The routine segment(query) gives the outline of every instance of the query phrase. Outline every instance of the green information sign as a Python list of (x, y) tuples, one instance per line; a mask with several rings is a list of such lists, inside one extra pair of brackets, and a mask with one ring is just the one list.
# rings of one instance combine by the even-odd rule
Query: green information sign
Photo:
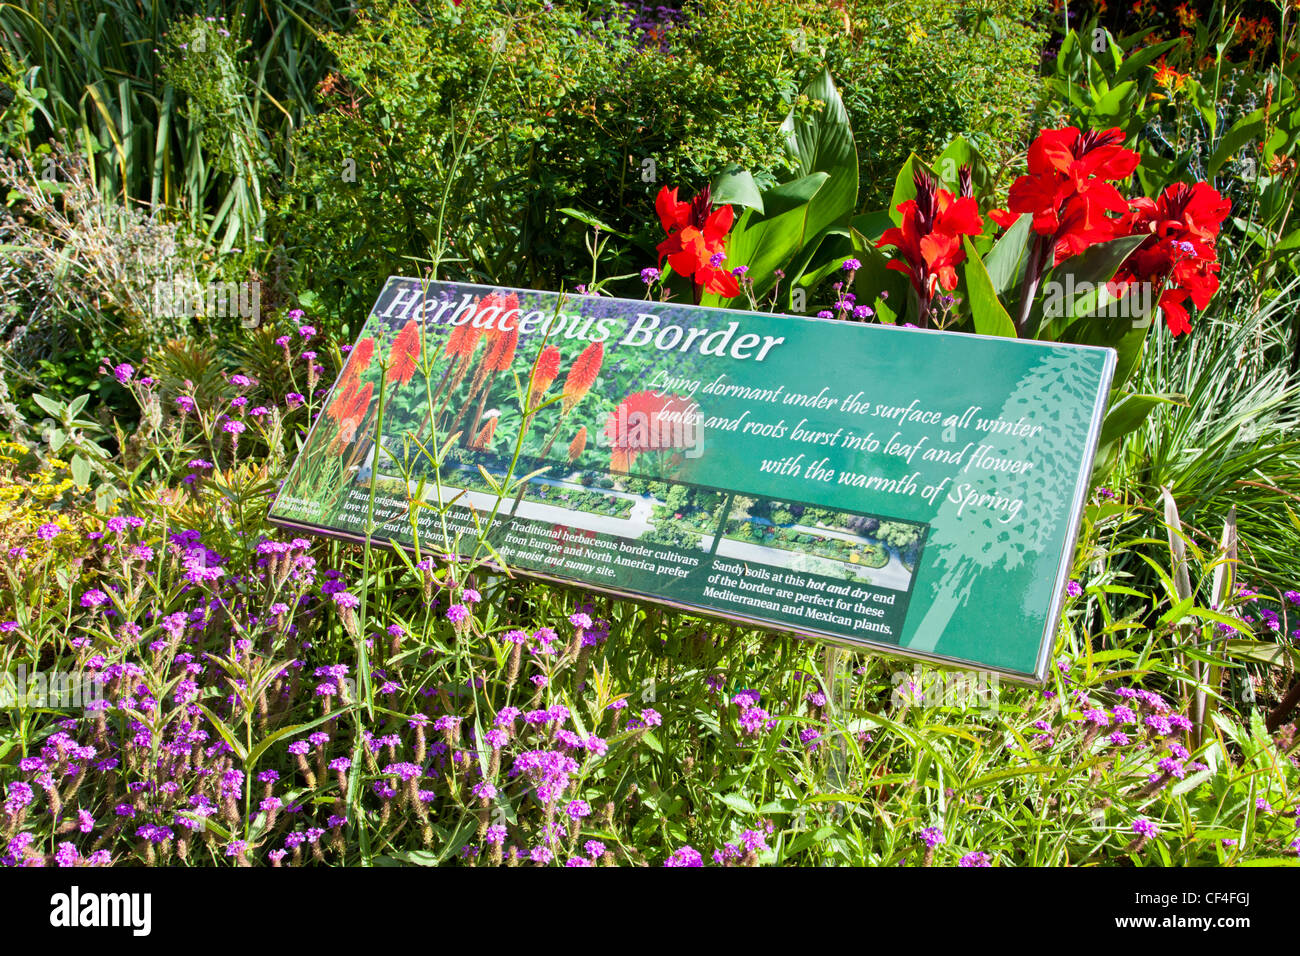
[[(390, 278), (271, 511), (276, 523), (353, 538), (365, 537), (374, 474), (374, 539), (410, 549), (418, 532), (422, 551), (472, 553), (481, 535), (513, 570), (839, 642), (1036, 680), (1045, 674), (1114, 364), (1112, 350), (651, 302)], [(514, 476), (536, 474), (504, 498), (497, 492), (514, 462)], [(382, 396), (382, 439), (373, 443)]]

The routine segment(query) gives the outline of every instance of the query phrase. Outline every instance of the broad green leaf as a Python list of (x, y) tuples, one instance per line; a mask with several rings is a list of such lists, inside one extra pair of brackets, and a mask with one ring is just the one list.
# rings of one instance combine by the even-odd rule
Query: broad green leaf
[(736, 812), (747, 815), (755, 815), (759, 812), (750, 800), (738, 793), (731, 793), (719, 796), (719, 800), (727, 806)]
[[(754, 294), (760, 297), (766, 294), (775, 282), (774, 270), (785, 267), (804, 245), (806, 239), (808, 201), (828, 180), (826, 173), (815, 173), (768, 191), (764, 196), (765, 216), (751, 209), (745, 211), (729, 236), (727, 249), (728, 265), (747, 265), (754, 280)], [(717, 301), (717, 297), (706, 296), (705, 300)]]
[(1076, 31), (1070, 30), (1063, 41), (1057, 55), (1056, 71), (1059, 77), (1073, 78), (1074, 74), (1083, 66), (1083, 57), (1080, 40)]
[(828, 70), (824, 71), (803, 90), (804, 95), (825, 104), (821, 112), (799, 118), (792, 111), (782, 126), (789, 152), (805, 175), (824, 171), (830, 179), (810, 203), (806, 234), (813, 237), (834, 226), (848, 226), (856, 206), (858, 190), (858, 156), (846, 110)]
[(970, 305), (976, 332), (984, 335), (1016, 338), (1015, 325), (996, 294), (992, 282), (969, 237), (963, 235), (962, 242), (966, 253), (965, 274)]
[(1172, 39), (1144, 47), (1126, 58), (1114, 75), (1114, 81), (1120, 83), (1131, 78), (1135, 78), (1140, 71), (1170, 50), (1184, 42), (1180, 39)]
[[(1137, 235), (1121, 237), (1093, 245), (1080, 254), (1066, 259), (1048, 273), (1031, 311), (1027, 327), (1037, 329), (1037, 337), (1055, 341), (1070, 323), (1075, 300), (1088, 290), (1111, 280), (1125, 260), (1148, 237)], [(1124, 322), (1131, 328), (1132, 320), (1128, 319)]]
[(1212, 177), (1217, 174), (1224, 164), (1252, 139), (1262, 136), (1264, 129), (1263, 109), (1260, 108), (1244, 116), (1231, 126), (1220, 140), (1207, 162), (1207, 175)]
[(725, 172), (712, 181), (711, 196), (715, 205), (728, 204), (754, 209), (761, 215), (764, 211), (763, 198), (752, 176), (748, 171), (736, 169)]
[(1049, 280), (1065, 283), (1068, 277), (1073, 277), (1073, 284), (1077, 287), (1084, 283), (1096, 284), (1108, 282), (1127, 258), (1148, 236), (1142, 235), (1121, 237), (1092, 245), (1082, 253), (1065, 260), (1051, 271)]
[(970, 166), (972, 173), (972, 184), (973, 194), (977, 197), (982, 196), (990, 185), (990, 173), (981, 155), (964, 137), (957, 136), (946, 146), (933, 165), (943, 184), (947, 188), (955, 195), (959, 195), (959, 174), (961, 166)]
[(83, 488), (88, 488), (90, 484), (91, 472), (91, 467), (90, 463), (84, 456), (77, 454), (71, 460), (69, 464), (73, 479), (77, 486)]
[(1089, 120), (1100, 126), (1111, 126), (1116, 125), (1133, 115), (1133, 100), (1135, 99), (1136, 85), (1134, 81), (1126, 81), (1105, 92), (1095, 103)]
[(1108, 409), (1102, 427), (1098, 445), (1103, 446), (1120, 439), (1140, 426), (1155, 408), (1162, 404), (1187, 404), (1181, 396), (1169, 394), (1125, 394)]
[(1004, 296), (1013, 289), (1022, 275), (1031, 237), (1032, 215), (1026, 212), (999, 238), (983, 261), (994, 291), (1000, 296)]
[(879, 239), (887, 229), (891, 228), (894, 224), (887, 210), (876, 210), (853, 217), (852, 229), (859, 233), (868, 241), (873, 243)]

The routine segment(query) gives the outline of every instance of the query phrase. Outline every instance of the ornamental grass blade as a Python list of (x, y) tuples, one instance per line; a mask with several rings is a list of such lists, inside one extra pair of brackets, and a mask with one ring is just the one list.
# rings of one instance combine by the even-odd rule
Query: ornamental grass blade
[[(1236, 508), (1234, 504), (1228, 512), (1220, 542), (1218, 559), (1213, 573), (1211, 593), (1212, 610), (1223, 613), (1235, 586), (1238, 557), (1238, 532)], [(1213, 711), (1217, 705), (1218, 696), (1211, 703), (1204, 689), (1197, 689), (1193, 714), (1194, 730), (1199, 740), (1208, 713)], [(1209, 685), (1219, 695), (1222, 691), (1222, 667), (1212, 665), (1209, 669)], [(1213, 653), (1215, 642), (1212, 638), (1210, 649)]]
[[(1186, 549), (1178, 507), (1169, 489), (1161, 485), (1161, 495), (1168, 540), (1172, 561), (1172, 577), (1176, 600), (1180, 604), (1189, 602), (1193, 595), (1187, 564)], [(1185, 655), (1178, 652), (1179, 670), (1184, 672), (1190, 664), (1192, 682), (1190, 689), (1201, 683), (1201, 663), (1195, 659), (1188, 660)], [(1179, 623), (1177, 629), (1180, 639), (1179, 644), (1185, 643), (1188, 637), (1188, 629)], [(1190, 683), (1184, 679), (1185, 686)]]

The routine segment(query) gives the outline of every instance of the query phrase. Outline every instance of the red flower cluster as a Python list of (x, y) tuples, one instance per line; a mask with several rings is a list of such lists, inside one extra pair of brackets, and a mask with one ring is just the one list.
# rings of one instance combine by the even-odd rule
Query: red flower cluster
[(528, 404), (530, 409), (537, 408), (549, 387), (558, 375), (562, 356), (559, 350), (553, 345), (546, 345), (536, 358)]
[(1131, 176), (1140, 161), (1139, 153), (1123, 148), (1123, 133), (1117, 127), (1103, 132), (1068, 127), (1041, 132), (1028, 151), (1028, 174), (1016, 180), (1009, 192), (1008, 210), (989, 210), (990, 218), (1007, 228), (1022, 214), (1031, 213), (1033, 231), (1051, 242), (1054, 265), (1096, 243), (1121, 235), (1118, 217), (1127, 211), (1127, 203), (1112, 182)]
[(681, 423), (687, 420), (696, 403), (688, 397), (650, 391), (629, 394), (607, 417), (604, 433), (611, 447), (611, 472), (626, 473), (639, 454), (674, 447), (683, 439)]
[(388, 380), (390, 384), (400, 386), (408, 382), (415, 374), (420, 353), (420, 332), (415, 320), (409, 320), (395, 338), (390, 348), (389, 359)]
[(566, 416), (571, 410), (587, 393), (594, 383), (603, 362), (604, 341), (594, 341), (585, 348), (571, 365), (562, 389), (562, 415)]
[(352, 350), (337, 389), (340, 393), (346, 390), (348, 384), (358, 382), (361, 374), (368, 369), (373, 357), (375, 346), (374, 336), (368, 336), (355, 344)]
[(355, 378), (348, 377), (344, 380), (335, 399), (326, 409), (326, 415), (334, 421), (339, 431), (331, 445), (335, 454), (354, 440), (368, 412), (373, 397), (374, 387), (370, 382), (361, 387)]
[(676, 189), (661, 188), (656, 200), (656, 211), (668, 237), (657, 246), (660, 266), (666, 256), (671, 267), (677, 274), (692, 278), (695, 284), (712, 293), (727, 297), (734, 297), (740, 294), (738, 281), (732, 273), (719, 267), (725, 258), (724, 239), (733, 224), (733, 211), (728, 204), (714, 210), (710, 195), (710, 189), (707, 184), (691, 202), (678, 201)]
[(962, 235), (978, 235), (984, 226), (976, 200), (969, 196), (955, 197), (946, 189), (938, 188), (935, 180), (922, 170), (917, 170), (914, 175), (917, 197), (899, 204), (898, 209), (902, 214), (902, 226), (888, 228), (876, 243), (876, 247), (894, 246), (901, 251), (904, 262), (892, 258), (887, 267), (906, 274), (921, 300), (923, 318), (928, 309), (928, 303), (938, 289), (953, 290), (958, 281), (954, 267), (965, 260), (961, 239)]
[(1215, 245), (1222, 224), (1230, 210), (1230, 203), (1206, 182), (1193, 184), (1175, 183), (1167, 187), (1157, 200), (1141, 197), (1131, 202), (1129, 211), (1117, 225), (1122, 235), (1148, 234), (1149, 238), (1130, 255), (1114, 278), (1112, 286), (1121, 290), (1133, 282), (1150, 282), (1164, 285), (1158, 303), (1170, 332), (1175, 335), (1190, 331), (1186, 302), (1189, 297), (1198, 309), (1204, 309), (1219, 287), (1217, 251)]

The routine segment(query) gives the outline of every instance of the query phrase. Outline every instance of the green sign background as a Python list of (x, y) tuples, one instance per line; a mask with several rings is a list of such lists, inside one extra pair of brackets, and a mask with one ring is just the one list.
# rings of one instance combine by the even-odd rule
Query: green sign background
[[(443, 502), (466, 490), (447, 516), (461, 554), (472, 550), (475, 525), (464, 503), (474, 503), (482, 520), (497, 502), (477, 468), (502, 476), (524, 429), (519, 475), (545, 469), (522, 496), (503, 503), (487, 538), (515, 570), (865, 646), (1038, 680), (1045, 671), (1114, 362), (1112, 350), (649, 302), (392, 278), (384, 288), (270, 515), (278, 524), (364, 537), (370, 472), (379, 471), (375, 538), (408, 548), (413, 542), (407, 496), (422, 481), (429, 501), (440, 482)], [(527, 415), (519, 399), (544, 346), (559, 352), (555, 378)], [(436, 434), (462, 436), (439, 472), (422, 452)], [(387, 365), (382, 451), (372, 448), (381, 369)], [(423, 549), (442, 527), (429, 510), (416, 510)], [(414, 341), (430, 376), (410, 367)], [(466, 356), (466, 332), (486, 325)]]

